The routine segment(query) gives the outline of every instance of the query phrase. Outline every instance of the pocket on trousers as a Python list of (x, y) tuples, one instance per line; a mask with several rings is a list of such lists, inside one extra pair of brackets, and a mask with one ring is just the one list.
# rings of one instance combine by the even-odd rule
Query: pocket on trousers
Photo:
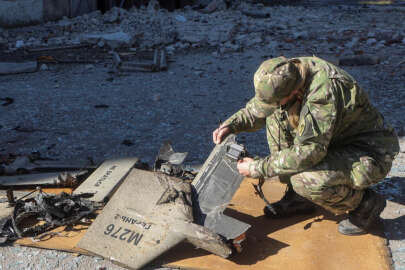
[(362, 156), (359, 161), (354, 163), (352, 169), (351, 173), (352, 187), (355, 189), (364, 189), (372, 185), (377, 183), (383, 179), (388, 173), (389, 169), (385, 168), (387, 166), (381, 166), (374, 158), (367, 156)]

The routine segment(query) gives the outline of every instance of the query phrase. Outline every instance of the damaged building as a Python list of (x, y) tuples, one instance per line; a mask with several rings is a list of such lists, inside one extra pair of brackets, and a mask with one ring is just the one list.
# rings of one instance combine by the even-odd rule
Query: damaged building
[(72, 18), (73, 17), (79, 16), (99, 10), (103, 13), (109, 10), (113, 7), (118, 7), (128, 9), (133, 7), (138, 8), (143, 5), (157, 5), (170, 11), (189, 5), (200, 5), (204, 6), (208, 4), (207, 1), (185, 0), (172, 0), (168, 1), (162, 0), (158, 1), (154, 0), (151, 1), (147, 0), (88, 0), (84, 1), (78, 0), (18, 0), (14, 1), (4, 0), (0, 0), (0, 26), (5, 28), (30, 25), (35, 24), (62, 19), (64, 17)]

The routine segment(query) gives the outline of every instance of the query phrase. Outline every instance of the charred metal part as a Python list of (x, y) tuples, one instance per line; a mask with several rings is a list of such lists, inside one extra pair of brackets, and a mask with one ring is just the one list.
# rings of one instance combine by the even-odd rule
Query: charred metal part
[(114, 50), (112, 54), (113, 56), (113, 61), (115, 66), (118, 67), (120, 66), (122, 62), (121, 59), (120, 55), (116, 52)]
[(238, 253), (241, 253), (242, 251), (242, 243), (246, 238), (246, 234), (244, 233), (232, 240), (232, 244), (235, 249)]
[(175, 165), (179, 165), (183, 163), (186, 158), (188, 154), (187, 152), (181, 153), (175, 153), (171, 145), (170, 141), (166, 141), (161, 147), (159, 151), (158, 155), (155, 161), (155, 168), (160, 166), (160, 164), (168, 162)]
[(40, 48), (34, 48), (28, 49), (28, 52), (36, 52), (53, 51), (61, 50), (78, 49), (88, 47), (90, 46), (87, 44), (79, 44), (77, 45), (70, 45), (60, 46), (56, 46), (50, 47), (52, 46)]
[(42, 189), (40, 187), (36, 187), (36, 188), (35, 190), (28, 193), (21, 197), (22, 198), (17, 199), (17, 201), (19, 201), (38, 191), (41, 192), (42, 192)]
[(229, 143), (228, 148), (226, 154), (229, 157), (235, 160), (239, 160), (242, 156), (245, 151), (244, 147), (241, 145), (234, 143), (230, 144)]
[(45, 173), (29, 174), (10, 176), (0, 176), (0, 186), (37, 186), (39, 185), (48, 186), (71, 187), (77, 185), (77, 178), (88, 173), (88, 171), (78, 171), (76, 172), (63, 172)]
[(158, 56), (159, 58), (159, 52), (158, 50), (154, 50), (153, 65), (156, 67), (158, 67), (160, 63), (158, 62), (160, 62)]
[(193, 205), (195, 222), (204, 226), (228, 240), (236, 239), (250, 228), (250, 225), (225, 215), (223, 213), (228, 204), (239, 187), (244, 177), (238, 171), (236, 167), (239, 158), (238, 154), (244, 153), (239, 145), (236, 145), (235, 135), (229, 135), (223, 142), (215, 147), (192, 183), (194, 194)]
[(167, 70), (168, 66), (167, 61), (167, 57), (166, 52), (165, 50), (161, 50), (160, 53), (160, 62), (159, 64), (160, 70)]
[(259, 178), (259, 182), (257, 185), (253, 184), (252, 184), (255, 190), (255, 193), (266, 203), (266, 207), (275, 215), (277, 215), (277, 213), (276, 211), (270, 202), (268, 201), (263, 192), (262, 187), (265, 181), (263, 177), (261, 177)]
[(14, 194), (12, 189), (8, 189), (7, 192), (7, 199), (9, 206), (13, 206), (14, 205), (16, 201), (15, 202)]
[(153, 56), (151, 60), (147, 60), (139, 61), (135, 62), (123, 61), (118, 53), (113, 52), (113, 70), (120, 72), (155, 72), (167, 70), (168, 66), (168, 61), (166, 52), (162, 49), (154, 49)]
[(28, 156), (17, 156), (12, 163), (3, 166), (3, 174), (11, 175), (34, 172), (54, 172), (67, 171), (88, 170), (92, 170), (96, 168), (96, 166), (84, 161), (83, 162), (73, 161), (67, 161), (45, 160), (37, 160), (31, 162), (32, 158)]
[(169, 141), (166, 141), (161, 147), (159, 151), (158, 155), (155, 160), (154, 167), (154, 171), (162, 172), (168, 175), (173, 176), (180, 178), (184, 180), (192, 181), (195, 177), (198, 172), (200, 165), (184, 165), (182, 164), (186, 158), (188, 154), (187, 152), (183, 153), (178, 153), (174, 151)]
[(198, 247), (226, 258), (231, 254), (232, 250), (220, 236), (203, 226), (193, 223), (192, 190), (191, 185), (180, 179), (166, 175), (162, 173), (133, 169), (120, 187), (95, 220), (77, 246), (106, 258), (112, 259), (132, 269), (139, 269), (180, 242), (187, 240)]
[(88, 194), (72, 195), (63, 192), (57, 195), (47, 194), (38, 189), (39, 193), (35, 197), (24, 201), (20, 199), (16, 201), (12, 216), (8, 220), (4, 221), (2, 226), (0, 226), (0, 238), (4, 237), (11, 241), (23, 237), (29, 236), (34, 237), (56, 227), (80, 223), (82, 218), (89, 216), (99, 209), (100, 205), (94, 202), (87, 200)]

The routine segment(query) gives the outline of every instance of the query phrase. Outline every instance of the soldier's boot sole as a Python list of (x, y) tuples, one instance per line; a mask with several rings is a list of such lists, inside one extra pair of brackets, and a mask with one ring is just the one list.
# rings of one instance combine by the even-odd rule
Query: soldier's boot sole
[[(357, 208), (351, 215), (350, 213), (348, 218), (339, 222), (338, 231), (342, 234), (351, 236), (356, 235), (360, 235), (368, 233), (369, 229), (374, 225), (380, 220), (379, 216), (386, 206), (386, 200), (382, 196), (378, 194), (373, 192), (368, 192), (374, 195), (373, 201), (369, 201), (365, 202), (362, 201), (358, 208), (362, 208), (364, 204), (369, 205), (374, 205), (374, 207), (368, 211), (368, 216), (364, 217), (356, 215)], [(364, 210), (369, 210), (367, 209), (360, 209), (364, 214)], [(367, 199), (370, 200), (370, 198)]]

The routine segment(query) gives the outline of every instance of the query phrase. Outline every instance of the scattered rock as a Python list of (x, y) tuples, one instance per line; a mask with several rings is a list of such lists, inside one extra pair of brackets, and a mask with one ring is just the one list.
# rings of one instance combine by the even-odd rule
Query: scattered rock
[(23, 40), (17, 40), (16, 43), (15, 47), (18, 49), (19, 48), (25, 47), (23, 46), (25, 45)]
[(216, 25), (208, 32), (207, 36), (207, 40), (210, 45), (216, 45), (220, 43), (223, 43), (227, 41), (231, 40), (237, 31), (238, 27), (238, 25), (227, 24), (223, 24), (221, 25)]
[(153, 97), (153, 101), (155, 102), (160, 101), (161, 97), (160, 94), (154, 94)]
[(45, 64), (41, 64), (40, 69), (41, 71), (45, 71), (49, 70), (49, 67)]
[(204, 72), (202, 71), (194, 71), (194, 74), (200, 77), (202, 76)]
[(224, 10), (228, 7), (227, 6), (224, 0), (214, 0), (210, 2), (201, 12), (206, 13), (211, 13), (215, 11)]
[(308, 39), (309, 35), (307, 31), (301, 31), (299, 32), (294, 32), (293, 35), (294, 39)]
[(378, 41), (374, 38), (369, 38), (366, 42), (366, 44), (372, 46), (370, 45), (375, 45), (377, 42)]
[(100, 40), (97, 44), (97, 45), (99, 48), (103, 48), (105, 45), (104, 41)]
[(160, 5), (158, 1), (156, 0), (149, 0), (148, 7), (147, 5), (147, 10), (149, 13), (153, 13), (157, 12), (160, 8)]
[(351, 41), (346, 43), (345, 46), (347, 48), (351, 49), (357, 46), (359, 42), (359, 38), (357, 37), (353, 37)]
[(96, 44), (101, 41), (108, 45), (111, 49), (115, 49), (119, 47), (128, 47), (132, 46), (133, 42), (133, 40), (132, 36), (128, 34), (121, 31), (120, 32), (110, 33), (102, 33), (84, 34), (81, 38), (82, 42), (86, 42), (92, 44)]
[(57, 22), (57, 25), (63, 27), (67, 27), (72, 25), (73, 23), (73, 22), (69, 20), (65, 17), (65, 18)]
[(184, 16), (180, 15), (176, 14), (178, 15), (175, 15), (174, 17), (177, 21), (185, 23), (183, 22), (187, 22), (187, 20)]

